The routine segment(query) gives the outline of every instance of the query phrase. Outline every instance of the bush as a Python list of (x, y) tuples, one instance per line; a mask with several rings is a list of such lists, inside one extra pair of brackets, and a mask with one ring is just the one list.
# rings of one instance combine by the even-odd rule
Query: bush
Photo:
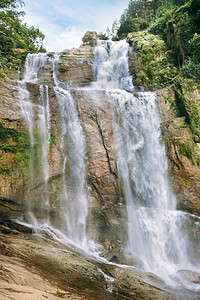
[(13, 38), (8, 36), (2, 35), (0, 35), (0, 50), (7, 53), (8, 52), (12, 49), (16, 47), (16, 45)]

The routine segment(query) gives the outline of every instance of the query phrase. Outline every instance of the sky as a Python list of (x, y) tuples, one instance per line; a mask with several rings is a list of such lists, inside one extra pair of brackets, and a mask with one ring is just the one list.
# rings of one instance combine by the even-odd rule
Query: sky
[(24, 0), (25, 4), (23, 8), (26, 14), (22, 21), (29, 26), (33, 26), (40, 29), (45, 34), (44, 47), (49, 51), (60, 51), (74, 47), (79, 47), (82, 42), (81, 40), (86, 31), (90, 30), (100, 32), (105, 32), (107, 27), (111, 28), (112, 24), (116, 18), (118, 21), (124, 9), (128, 7), (129, 0), (62, 0)]

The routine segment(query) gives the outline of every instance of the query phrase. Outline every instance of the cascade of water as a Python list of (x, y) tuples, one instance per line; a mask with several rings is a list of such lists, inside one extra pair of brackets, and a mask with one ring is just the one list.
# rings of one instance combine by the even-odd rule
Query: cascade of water
[(132, 80), (129, 74), (128, 69), (128, 61), (127, 57), (128, 51), (128, 44), (123, 41), (118, 42), (106, 41), (99, 41), (95, 49), (95, 58), (94, 65), (93, 70), (94, 68), (95, 81), (93, 85), (94, 88), (103, 89), (112, 89), (119, 88), (124, 89), (133, 90)]
[(25, 72), (23, 81), (26, 82), (38, 83), (38, 70), (49, 63), (49, 58), (47, 54), (45, 53), (40, 53), (38, 54), (28, 54), (26, 59), (25, 66)]
[(160, 276), (163, 276), (171, 274), (182, 268), (195, 268), (188, 257), (192, 247), (189, 243), (188, 237), (183, 227), (187, 219), (187, 214), (176, 211), (176, 199), (170, 187), (168, 179), (167, 161), (164, 145), (161, 140), (160, 129), (160, 119), (157, 111), (156, 102), (156, 94), (149, 92), (131, 93), (120, 89), (134, 90), (128, 71), (128, 46), (125, 41), (114, 43), (104, 41), (97, 46), (95, 52), (96, 53), (95, 66), (96, 79), (95, 86), (99, 88), (107, 89), (108, 94), (113, 108), (113, 124), (115, 139), (115, 146), (118, 157), (117, 164), (119, 173), (123, 185), (123, 189), (127, 204), (128, 226), (128, 243), (126, 251), (143, 260), (145, 270), (154, 272)]
[(38, 127), (40, 135), (41, 151), (41, 162), (43, 174), (44, 183), (44, 187), (42, 195), (43, 195), (44, 199), (44, 204), (48, 206), (49, 204), (49, 193), (48, 189), (49, 169), (49, 157), (50, 135), (50, 112), (49, 103), (48, 86), (44, 85), (40, 85), (39, 89), (40, 93), (39, 102), (39, 109), (38, 120), (39, 118)]
[[(28, 125), (31, 142), (31, 149), (33, 149), (35, 144), (33, 131), (35, 127), (39, 136), (41, 148), (41, 169), (43, 185), (41, 195), (40, 208), (50, 210), (49, 189), (48, 183), (49, 179), (49, 160), (50, 126), (50, 110), (49, 103), (48, 86), (44, 85), (39, 85), (38, 112), (34, 119), (33, 109), (34, 105), (29, 99), (29, 94), (26, 88), (26, 82), (39, 83), (38, 72), (41, 67), (48, 65), (52, 68), (54, 82), (56, 86), (54, 90), (60, 110), (61, 122), (61, 130), (60, 145), (62, 160), (62, 180), (59, 187), (60, 193), (57, 200), (62, 211), (60, 214), (61, 219), (58, 227), (62, 230), (64, 234), (58, 234), (59, 231), (51, 226), (50, 219), (46, 215), (46, 223), (44, 219), (41, 225), (36, 219), (32, 213), (30, 220), (37, 233), (51, 231), (58, 235), (58, 240), (65, 235), (65, 241), (70, 241), (83, 247), (87, 245), (86, 229), (87, 207), (86, 181), (85, 176), (86, 172), (85, 167), (85, 141), (83, 131), (79, 121), (75, 104), (70, 92), (63, 89), (63, 84), (58, 79), (56, 73), (56, 66), (59, 58), (59, 54), (55, 53), (54, 57), (47, 54), (29, 54), (26, 61), (24, 79), (21, 84), (20, 93), (22, 112), (25, 119)], [(34, 154), (31, 150), (31, 173), (34, 178), (34, 171), (33, 164)], [(31, 209), (31, 200), (28, 196), (30, 204), (29, 207)]]
[[(54, 89), (60, 109), (61, 119), (61, 151), (63, 159), (63, 201), (65, 204), (65, 219), (67, 236), (77, 244), (85, 245), (87, 244), (86, 231), (87, 205), (86, 182), (85, 173), (86, 175), (85, 164), (85, 141), (82, 128), (79, 121), (77, 111), (71, 94), (67, 91), (56, 86)], [(66, 172), (69, 175), (66, 177)]]

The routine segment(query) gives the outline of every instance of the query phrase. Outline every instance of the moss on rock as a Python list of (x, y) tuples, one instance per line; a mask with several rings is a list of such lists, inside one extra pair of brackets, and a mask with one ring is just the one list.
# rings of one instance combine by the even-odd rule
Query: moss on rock
[(141, 64), (141, 67), (137, 75), (136, 85), (138, 83), (143, 85), (147, 88), (153, 90), (157, 89), (162, 88), (171, 83), (176, 75), (178, 74), (177, 68), (174, 66), (174, 62), (171, 53), (167, 49), (165, 42), (159, 37), (155, 35), (151, 34), (146, 31), (142, 31), (140, 32), (136, 32), (128, 34), (127, 40), (133, 47), (137, 52), (138, 58)]

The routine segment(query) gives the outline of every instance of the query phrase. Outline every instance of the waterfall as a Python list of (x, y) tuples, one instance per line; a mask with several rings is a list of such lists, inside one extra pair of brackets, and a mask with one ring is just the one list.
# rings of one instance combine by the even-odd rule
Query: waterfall
[(168, 167), (164, 144), (161, 137), (160, 125), (161, 121), (158, 113), (155, 93), (149, 92), (135, 92), (128, 71), (128, 44), (124, 41), (117, 42), (105, 41), (99, 43), (95, 50), (95, 65), (94, 67), (96, 80), (94, 86), (99, 89), (106, 89), (113, 109), (113, 125), (115, 140), (115, 147), (117, 155), (117, 165), (127, 205), (127, 215), (128, 241), (125, 252), (139, 258), (143, 263), (143, 269), (154, 273), (165, 278), (180, 269), (197, 269), (197, 265), (192, 264), (191, 259), (194, 255), (187, 233), (184, 229), (184, 225), (188, 220), (190, 215), (176, 210), (176, 199), (170, 186), (168, 178)]
[(117, 88), (128, 89), (132, 90), (133, 88), (131, 76), (129, 75), (128, 68), (128, 61), (127, 57), (128, 49), (128, 44), (121, 41), (117, 43), (110, 41), (97, 41), (97, 45), (95, 49), (95, 60), (93, 70), (94, 68), (94, 73), (96, 81), (92, 84), (94, 88), (105, 89), (113, 89)]
[[(87, 244), (86, 231), (87, 207), (86, 182), (85, 173), (86, 175), (85, 160), (85, 141), (83, 131), (79, 121), (77, 111), (72, 97), (70, 92), (58, 87), (55, 87), (55, 93), (59, 105), (61, 117), (61, 151), (63, 159), (63, 199), (66, 206), (65, 211), (65, 219), (67, 232), (67, 236), (77, 244), (85, 245)], [(66, 173), (69, 172), (68, 181), (66, 179)], [(67, 164), (69, 170), (66, 169)]]
[[(69, 91), (62, 88), (66, 86), (58, 80), (56, 73), (56, 68), (59, 58), (59, 54), (43, 54), (28, 54), (26, 60), (24, 78), (22, 82), (19, 82), (19, 96), (22, 115), (26, 122), (29, 130), (30, 140), (30, 157), (31, 155), (29, 166), (30, 173), (29, 178), (29, 188), (27, 196), (27, 200), (30, 213), (29, 221), (36, 232), (68, 244), (71, 243), (83, 247), (87, 246), (86, 226), (87, 214), (87, 204), (85, 158), (85, 139), (82, 128), (79, 121), (75, 103)], [(50, 153), (49, 153), (51, 134), (51, 116), (49, 98), (48, 86), (44, 84), (40, 84), (39, 71), (46, 66), (50, 67), (53, 71), (54, 91), (60, 111), (60, 136), (58, 139), (61, 156), (61, 171), (62, 179), (59, 184), (57, 198), (52, 200), (60, 207), (59, 220), (60, 221), (52, 224), (50, 215), (51, 205), (50, 194), (51, 194), (49, 181), (50, 177)], [(34, 199), (30, 191), (34, 189), (34, 183), (39, 175), (43, 187), (40, 193), (40, 202), (39, 209), (43, 217), (42, 221), (34, 216)], [(31, 102), (30, 95), (26, 87), (26, 83), (38, 84), (39, 90), (38, 105)], [(34, 159), (39, 156), (40, 163), (40, 167), (38, 175), (34, 173)], [(40, 144), (40, 153), (35, 153), (36, 144)], [(34, 139), (37, 134), (37, 141)], [(44, 215), (43, 209), (46, 211)]]
[[(172, 190), (168, 177), (168, 167), (164, 144), (162, 140), (160, 128), (161, 122), (157, 108), (156, 94), (151, 92), (136, 92), (128, 69), (128, 53), (129, 47), (126, 41), (113, 42), (109, 41), (98, 41), (95, 51), (95, 59), (93, 67), (95, 81), (86, 89), (88, 93), (92, 92), (96, 97), (95, 90), (104, 90), (109, 99), (113, 117), (112, 124), (114, 135), (115, 151), (117, 155), (117, 167), (119, 180), (125, 200), (127, 211), (127, 223), (128, 241), (123, 250), (125, 255), (134, 257), (143, 262), (143, 270), (152, 272), (168, 280), (169, 276), (181, 269), (197, 270), (198, 264), (195, 260), (195, 255), (190, 235), (190, 231), (191, 215), (180, 211), (176, 211), (176, 198)], [(29, 54), (26, 59), (24, 80), (19, 83), (19, 92), (21, 111), (29, 131), (31, 148), (29, 191), (33, 190), (35, 179), (39, 176), (42, 183), (41, 198), (39, 210), (45, 210), (45, 217), (42, 221), (34, 215), (32, 209), (34, 202), (30, 192), (27, 196), (29, 209), (32, 213), (30, 224), (37, 233), (68, 244), (73, 244), (88, 250), (89, 244), (86, 228), (88, 211), (88, 196), (86, 178), (87, 169), (86, 158), (86, 145), (85, 136), (79, 118), (75, 102), (70, 91), (65, 82), (60, 82), (57, 76), (56, 71), (59, 60), (59, 54)], [(60, 154), (60, 169), (59, 180), (56, 187), (57, 193), (54, 200), (51, 195), (50, 147), (51, 133), (51, 105), (49, 87), (45, 84), (41, 84), (39, 76), (40, 69), (46, 66), (50, 67), (53, 72), (52, 77), (54, 94), (59, 116), (58, 124), (59, 128), (56, 144)], [(39, 95), (37, 105), (33, 103), (25, 83), (37, 84), (39, 88)], [(55, 202), (59, 211), (57, 222), (53, 222), (51, 218), (51, 208)], [(36, 154), (40, 157), (40, 166), (39, 175), (34, 173), (34, 158)], [(40, 146), (40, 153), (34, 152), (38, 142)], [(195, 219), (199, 225), (199, 220)]]

